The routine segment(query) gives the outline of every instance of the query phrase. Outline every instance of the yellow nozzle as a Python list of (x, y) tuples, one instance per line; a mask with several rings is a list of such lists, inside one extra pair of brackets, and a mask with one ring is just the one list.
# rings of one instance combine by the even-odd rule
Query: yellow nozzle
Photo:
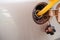
[(60, 0), (49, 0), (50, 2), (47, 6), (37, 13), (37, 16), (40, 16), (44, 14), (51, 8), (58, 2), (60, 1)]

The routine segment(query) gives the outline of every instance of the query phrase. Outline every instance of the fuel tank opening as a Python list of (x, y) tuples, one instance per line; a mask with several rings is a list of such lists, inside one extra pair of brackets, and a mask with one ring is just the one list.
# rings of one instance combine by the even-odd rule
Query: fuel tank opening
[(32, 14), (34, 22), (41, 25), (42, 24), (46, 23), (50, 18), (49, 13), (49, 9), (44, 15), (40, 16), (37, 16), (37, 13), (43, 9), (47, 4), (46, 2), (41, 2), (33, 9), (33, 13)]

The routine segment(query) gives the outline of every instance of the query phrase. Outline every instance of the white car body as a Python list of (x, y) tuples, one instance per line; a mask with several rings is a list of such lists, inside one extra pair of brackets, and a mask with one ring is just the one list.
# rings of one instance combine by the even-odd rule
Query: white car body
[[(36, 5), (40, 2), (48, 2), (48, 0), (0, 0), (0, 40), (53, 40), (60, 37), (60, 26), (57, 22), (55, 18), (54, 17), (52, 21), (51, 19), (51, 23), (54, 27), (55, 25), (55, 27), (57, 31), (54, 36), (48, 35), (44, 32), (45, 25), (46, 27), (47, 25), (48, 24), (40, 25), (36, 24), (33, 20), (32, 15), (32, 11)], [(55, 8), (55, 7), (54, 6), (54, 8)]]

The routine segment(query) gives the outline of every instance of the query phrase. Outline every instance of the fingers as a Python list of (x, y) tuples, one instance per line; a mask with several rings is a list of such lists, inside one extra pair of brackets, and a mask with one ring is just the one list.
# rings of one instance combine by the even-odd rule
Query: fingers
[(58, 23), (60, 24), (60, 3), (59, 3), (56, 8), (58, 10), (55, 10), (56, 18)]

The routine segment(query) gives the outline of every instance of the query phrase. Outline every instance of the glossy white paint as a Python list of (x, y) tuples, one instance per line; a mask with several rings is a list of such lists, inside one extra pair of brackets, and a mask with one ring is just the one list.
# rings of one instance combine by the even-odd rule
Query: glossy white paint
[(57, 31), (54, 36), (48, 35), (44, 32), (45, 26), (46, 28), (48, 21), (47, 23), (43, 25), (39, 25), (34, 22), (32, 18), (32, 11), (35, 6), (40, 2), (44, 1), (45, 2), (49, 2), (46, 0), (30, 0), (32, 1), (28, 0), (21, 0), (23, 1), (19, 0), (0, 0), (0, 40), (54, 40), (56, 38), (60, 37), (60, 32), (59, 34), (60, 29), (59, 25), (60, 26), (58, 23), (57, 23), (55, 18), (54, 17), (52, 21), (51, 19), (51, 24), (56, 26)]

